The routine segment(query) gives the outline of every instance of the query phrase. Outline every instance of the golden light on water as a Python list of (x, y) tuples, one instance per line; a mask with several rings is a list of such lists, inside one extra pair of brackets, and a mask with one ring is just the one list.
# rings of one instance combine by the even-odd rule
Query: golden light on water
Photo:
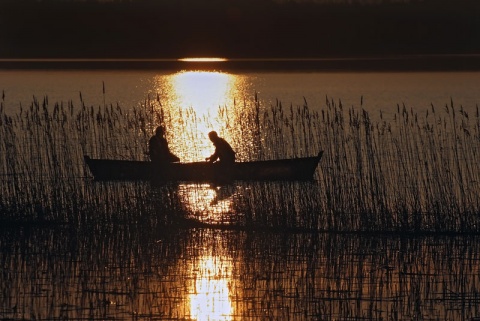
[[(156, 91), (161, 93), (162, 107), (170, 118), (167, 125), (168, 138), (171, 148), (184, 162), (201, 161), (213, 153), (213, 147), (207, 136), (209, 131), (214, 130), (230, 142), (232, 137), (232, 131), (226, 130), (227, 124), (226, 116), (231, 118), (230, 113), (239, 113), (235, 109), (240, 107), (235, 104), (235, 100), (243, 99), (243, 94), (248, 90), (245, 76), (239, 76), (223, 72), (207, 71), (184, 71), (169, 75), (156, 77)], [(222, 108), (227, 109), (227, 114), (222, 114), (218, 111)]]
[(225, 215), (234, 212), (233, 205), (233, 201), (236, 191), (235, 186), (231, 186), (227, 185), (223, 186), (212, 186), (208, 184), (181, 184), (179, 187), (179, 193), (183, 202), (191, 212), (196, 213), (196, 219), (203, 222), (210, 223), (225, 223), (223, 219)]
[(205, 256), (200, 258), (198, 266), (194, 268), (195, 274), (189, 298), (190, 302), (190, 317), (195, 320), (202, 321), (225, 321), (232, 320), (233, 310), (230, 291), (232, 268), (231, 263), (227, 258), (215, 256)]
[(214, 111), (220, 106), (224, 105), (231, 100), (235, 86), (236, 78), (229, 74), (218, 72), (190, 71), (178, 73), (172, 76), (170, 80), (177, 99), (177, 103), (184, 108), (192, 107), (197, 113), (208, 113)]
[[(208, 132), (215, 130), (222, 137), (229, 141), (233, 148), (238, 151), (235, 142), (235, 134), (238, 129), (234, 126), (236, 117), (242, 116), (244, 105), (234, 102), (239, 100), (243, 101), (244, 95), (248, 90), (247, 77), (222, 72), (200, 71), (183, 71), (168, 75), (160, 75), (155, 78), (155, 91), (160, 94), (161, 107), (165, 113), (165, 123), (170, 149), (184, 162), (196, 162), (203, 161), (214, 152), (214, 147), (208, 137)], [(180, 188), (180, 193), (183, 203), (192, 213), (202, 214), (197, 219), (207, 222), (217, 222), (223, 218), (223, 214), (232, 212), (233, 203), (230, 191), (205, 185), (198, 185), (182, 184)]]

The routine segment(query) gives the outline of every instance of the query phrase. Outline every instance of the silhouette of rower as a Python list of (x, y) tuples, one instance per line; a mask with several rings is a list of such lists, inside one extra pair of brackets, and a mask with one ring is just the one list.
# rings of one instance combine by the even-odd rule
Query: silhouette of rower
[(212, 142), (215, 147), (215, 151), (211, 156), (206, 158), (206, 161), (213, 163), (214, 162), (225, 165), (232, 164), (235, 162), (235, 152), (227, 141), (222, 138), (218, 136), (217, 132), (212, 131), (207, 135)]
[(164, 138), (165, 130), (163, 126), (158, 126), (155, 131), (155, 133), (150, 139), (148, 144), (149, 148), (149, 152), (148, 153), (152, 162), (159, 164), (163, 164), (168, 163), (177, 162), (180, 160), (177, 156), (170, 152), (166, 138)]

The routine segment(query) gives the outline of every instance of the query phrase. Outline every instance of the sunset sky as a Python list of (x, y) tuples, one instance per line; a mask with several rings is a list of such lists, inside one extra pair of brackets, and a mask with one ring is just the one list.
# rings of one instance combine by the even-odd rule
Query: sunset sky
[(139, 0), (125, 1), (21, 0), (0, 0), (0, 58), (177, 58), (182, 57), (277, 58), (306, 57), (310, 58), (428, 54), (480, 54), (480, 1), (475, 0), (371, 1), (364, 0), (326, 1), (222, 0)]

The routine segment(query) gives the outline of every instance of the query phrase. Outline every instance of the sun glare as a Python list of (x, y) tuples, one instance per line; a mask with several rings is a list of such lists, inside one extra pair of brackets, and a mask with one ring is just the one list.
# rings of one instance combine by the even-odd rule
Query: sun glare
[(222, 135), (228, 135), (224, 130), (226, 123), (219, 114), (219, 108), (228, 106), (229, 109), (233, 110), (235, 97), (238, 91), (242, 90), (245, 85), (242, 77), (222, 72), (204, 71), (182, 71), (165, 77), (157, 78), (157, 92), (162, 92), (162, 105), (167, 113), (172, 116), (172, 120), (168, 126), (167, 131), (175, 134), (168, 138), (171, 146), (183, 161), (202, 161), (213, 152), (212, 145), (207, 136), (209, 131), (216, 130)]
[(179, 104), (185, 108), (192, 107), (198, 112), (206, 112), (215, 110), (220, 106), (226, 104), (230, 99), (236, 78), (228, 74), (217, 72), (182, 72), (173, 76), (171, 80), (173, 86), (177, 94)]
[(178, 59), (178, 61), (187, 62), (223, 62), (228, 60), (226, 58), (214, 57), (193, 57), (191, 58), (182, 58)]

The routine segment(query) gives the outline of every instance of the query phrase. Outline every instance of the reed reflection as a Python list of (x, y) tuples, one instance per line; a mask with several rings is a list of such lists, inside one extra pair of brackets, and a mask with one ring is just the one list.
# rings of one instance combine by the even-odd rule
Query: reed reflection
[(197, 266), (192, 267), (193, 281), (191, 292), (189, 297), (190, 303), (190, 317), (195, 320), (201, 321), (206, 320), (232, 320), (233, 312), (233, 308), (231, 300), (231, 295), (229, 286), (232, 284), (231, 278), (232, 272), (232, 266), (231, 262), (227, 257), (213, 256), (202, 256)]

